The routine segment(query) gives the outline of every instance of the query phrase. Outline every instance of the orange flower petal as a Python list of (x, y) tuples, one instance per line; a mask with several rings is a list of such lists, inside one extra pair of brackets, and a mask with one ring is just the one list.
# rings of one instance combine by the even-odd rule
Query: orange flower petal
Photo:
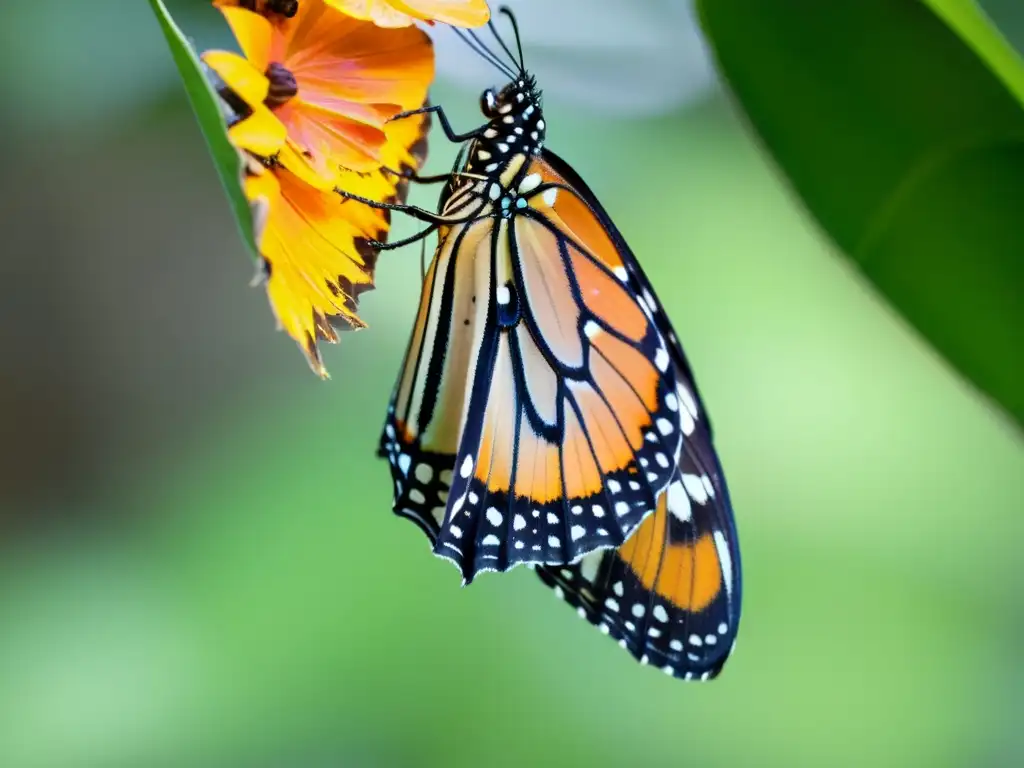
[(277, 154), (275, 160), (303, 182), (320, 191), (327, 192), (334, 188), (333, 178), (328, 180), (313, 167), (308, 158), (303, 154), (302, 149), (288, 138)]
[(345, 101), (353, 101), (365, 104), (397, 105), (402, 109), (411, 109), (422, 104), (434, 75), (432, 42), (425, 33), (417, 29), (385, 30), (350, 17), (323, 5), (323, 0), (306, 0), (297, 15), (284, 26), (284, 37), (287, 41), (283, 51), (274, 51), (299, 83), (300, 95), (303, 100), (337, 112)]
[(269, 90), (269, 82), (260, 70), (255, 69), (249, 61), (234, 53), (223, 51), (206, 51), (201, 58), (221, 79), (233, 91), (251, 108), (263, 103)]
[(351, 17), (326, 5), (324, 0), (303, 0), (294, 18), (279, 20), (273, 25), (258, 14), (235, 7), (221, 7), (240, 44), (254, 63), (252, 68), (262, 74), (269, 62), (279, 64), (295, 78), (297, 95), (272, 110), (286, 127), (288, 137), (313, 171), (332, 183), (341, 167), (365, 173), (381, 166), (381, 153), (387, 139), (383, 127), (398, 111), (414, 109), (422, 105), (435, 72), (431, 40), (418, 28), (387, 30)]
[(261, 72), (265, 72), (271, 60), (270, 55), (274, 29), (270, 22), (262, 16), (254, 12), (238, 7), (220, 7), (221, 12), (227, 21), (242, 51), (253, 67)]
[(390, 5), (396, 9), (416, 18), (423, 20), (437, 21), (460, 27), (477, 27), (487, 23), (490, 17), (489, 9), (485, 0), (389, 0)]
[(313, 170), (332, 182), (338, 174), (339, 166), (361, 171), (368, 171), (380, 167), (380, 152), (386, 141), (386, 135), (381, 128), (366, 125), (342, 116), (320, 110), (301, 103), (291, 102), (276, 110), (275, 114), (287, 128), (290, 140), (299, 148)]

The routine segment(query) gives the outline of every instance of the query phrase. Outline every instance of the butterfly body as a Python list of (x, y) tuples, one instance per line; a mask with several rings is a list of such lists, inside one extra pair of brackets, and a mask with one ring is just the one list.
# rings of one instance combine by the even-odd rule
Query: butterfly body
[(544, 146), (546, 125), (534, 81), (522, 70), (500, 93), (486, 91), (480, 104), (488, 122), (474, 132), (445, 189), (434, 222), (439, 244), (425, 276), (418, 314), (389, 409), (378, 452), (391, 464), (396, 513), (417, 523), (432, 542), (434, 553), (454, 562), (467, 584), (479, 573), (530, 564), (544, 582), (638, 658), (683, 679), (707, 679), (720, 671), (734, 640), (739, 617), (740, 567), (731, 506), (703, 404), (684, 353), (639, 263), (590, 189), (568, 164)]
[[(431, 343), (414, 365), (409, 358), (395, 400), (398, 407), (385, 432), (385, 448), (396, 471), (396, 511), (417, 521), (435, 541), (435, 552), (456, 562), (467, 581), (483, 570), (504, 571), (520, 563), (570, 563), (596, 548), (618, 546), (654, 507), (656, 496), (668, 484), (682, 444), (682, 431), (670, 411), (677, 390), (664, 339), (641, 307), (621, 286), (629, 278), (621, 261), (618, 272), (588, 251), (614, 252), (614, 244), (601, 232), (574, 232), (571, 219), (590, 212), (585, 202), (573, 198), (543, 150), (545, 124), (538, 94), (530, 79), (523, 77), (483, 103), (491, 119), (471, 141), (463, 174), (457, 174), (441, 200), (441, 242), (427, 275), (419, 326)], [(434, 497), (418, 485), (417, 477), (448, 477), (451, 453), (464, 453), (449, 487), (433, 487)], [(633, 420), (629, 433), (598, 437), (620, 417)], [(601, 378), (618, 389), (619, 405), (609, 404), (596, 379)], [(651, 360), (633, 381), (622, 371), (645, 360)], [(589, 281), (572, 280), (566, 271), (588, 272)], [(651, 413), (663, 413), (659, 432)], [(626, 335), (614, 324), (626, 320)]]

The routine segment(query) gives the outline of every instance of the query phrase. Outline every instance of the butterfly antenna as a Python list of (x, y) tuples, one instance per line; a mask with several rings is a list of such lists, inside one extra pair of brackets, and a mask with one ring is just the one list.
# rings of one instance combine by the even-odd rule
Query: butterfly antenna
[[(518, 66), (522, 75), (523, 69), (521, 61), (517, 61), (515, 56), (500, 35), (492, 18), (488, 22), (488, 27), (494, 37), (512, 62)], [(503, 6), (501, 10), (503, 12), (507, 9)]]
[(511, 9), (507, 6), (501, 6), (498, 12), (508, 18), (512, 27), (515, 39), (518, 56), (518, 62), (521, 73), (525, 73), (525, 65), (520, 33), (517, 21)]
[(504, 75), (514, 79), (515, 73), (490, 50), (471, 30), (467, 31), (456, 27), (451, 27), (452, 31), (472, 50), (478, 55), (497, 69)]

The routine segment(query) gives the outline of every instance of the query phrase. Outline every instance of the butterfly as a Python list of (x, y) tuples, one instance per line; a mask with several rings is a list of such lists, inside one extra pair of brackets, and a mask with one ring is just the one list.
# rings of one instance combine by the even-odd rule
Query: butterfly
[(717, 674), (733, 646), (739, 618), (741, 583), (739, 550), (731, 505), (706, 413), (687, 358), (642, 268), (592, 191), (566, 162), (545, 147), (546, 127), (538, 85), (524, 67), (515, 18), (503, 7), (515, 31), (518, 59), (489, 24), (511, 66), (470, 31), (458, 34), (510, 79), (504, 89), (484, 91), (480, 102), (487, 123), (464, 135), (454, 132), (440, 104), (423, 109), (435, 114), (449, 140), (464, 144), (451, 173), (418, 181), (446, 181), (436, 213), (409, 205), (394, 206), (429, 225), (420, 234), (383, 247), (394, 248), (438, 232), (438, 246), (425, 275), (416, 321), (390, 403), (378, 453), (390, 462), (397, 514), (415, 521), (432, 542), (434, 553), (455, 563), (467, 584), (481, 571), (504, 571), (523, 563), (535, 568), (542, 581), (639, 659), (678, 677), (706, 679)]

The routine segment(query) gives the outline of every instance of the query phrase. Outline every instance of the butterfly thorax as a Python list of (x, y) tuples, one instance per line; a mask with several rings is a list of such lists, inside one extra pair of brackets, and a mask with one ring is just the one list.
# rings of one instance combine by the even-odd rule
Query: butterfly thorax
[(481, 101), (482, 110), (491, 120), (477, 135), (470, 146), (466, 171), (485, 176), (491, 181), (499, 183), (501, 188), (507, 188), (513, 183), (518, 171), (524, 167), (530, 157), (541, 153), (545, 137), (546, 126), (541, 107), (541, 99), (532, 77), (526, 76), (510, 83), (497, 95), (492, 91), (485, 92)]

